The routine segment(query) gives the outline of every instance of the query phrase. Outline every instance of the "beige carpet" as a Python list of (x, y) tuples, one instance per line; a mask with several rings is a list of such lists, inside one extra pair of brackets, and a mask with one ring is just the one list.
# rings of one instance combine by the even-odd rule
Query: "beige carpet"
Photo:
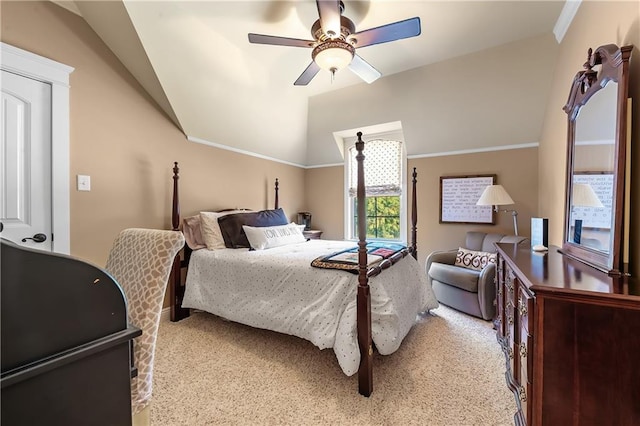
[(357, 376), (347, 377), (340, 370), (332, 350), (320, 350), (308, 342), (295, 337), (252, 328), (226, 321), (205, 313), (198, 313), (178, 323), (163, 322), (160, 327), (154, 373), (154, 393), (151, 411), (151, 425), (275, 424), (286, 425), (511, 425), (516, 408), (514, 399), (505, 382), (505, 360), (490, 323), (472, 318), (443, 306), (426, 315), (414, 326), (398, 351), (390, 356), (374, 355), (374, 391), (369, 399), (357, 394)]

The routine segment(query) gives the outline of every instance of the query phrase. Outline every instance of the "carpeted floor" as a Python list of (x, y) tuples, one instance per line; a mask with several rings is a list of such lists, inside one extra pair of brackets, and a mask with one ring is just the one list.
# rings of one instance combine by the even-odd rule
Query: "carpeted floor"
[(397, 352), (388, 356), (374, 355), (374, 391), (369, 399), (357, 394), (357, 376), (347, 377), (340, 370), (332, 350), (320, 350), (308, 342), (298, 338), (236, 324), (205, 313), (198, 313), (178, 323), (162, 322), (159, 333), (154, 372), (154, 393), (151, 409), (151, 425), (215, 425), (219, 424), (258, 425), (412, 425), (511, 425), (516, 410), (515, 401), (505, 382), (505, 361), (490, 322), (480, 321), (443, 306), (426, 315), (414, 326)]

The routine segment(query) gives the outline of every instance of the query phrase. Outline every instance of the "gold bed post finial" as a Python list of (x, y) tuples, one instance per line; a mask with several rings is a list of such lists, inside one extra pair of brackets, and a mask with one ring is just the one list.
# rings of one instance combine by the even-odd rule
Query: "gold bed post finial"
[(358, 373), (359, 393), (369, 398), (373, 390), (373, 383), (372, 364), (373, 358), (372, 343), (371, 320), (370, 290), (367, 276), (368, 268), (366, 242), (366, 200), (364, 176), (364, 143), (362, 139), (362, 132), (358, 132), (356, 145), (357, 175), (358, 179), (357, 186), (357, 201), (358, 233), (359, 238), (358, 247), (358, 280), (357, 303), (357, 319), (358, 341), (361, 359)]

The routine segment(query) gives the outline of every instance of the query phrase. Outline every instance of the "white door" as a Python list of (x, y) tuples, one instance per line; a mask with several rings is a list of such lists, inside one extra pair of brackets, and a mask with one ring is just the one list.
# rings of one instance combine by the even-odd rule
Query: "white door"
[(52, 251), (51, 157), (51, 85), (2, 70), (0, 117), (1, 130), (0, 151), (2, 157), (0, 163), (0, 220), (2, 224), (1, 236), (22, 245), (43, 250)]

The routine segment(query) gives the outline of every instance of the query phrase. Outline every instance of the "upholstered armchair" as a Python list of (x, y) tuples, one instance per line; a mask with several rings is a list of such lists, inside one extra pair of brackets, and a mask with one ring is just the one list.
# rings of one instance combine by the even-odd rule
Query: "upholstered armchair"
[(166, 287), (174, 258), (184, 244), (183, 233), (175, 231), (144, 229), (125, 229), (118, 235), (110, 252), (105, 269), (114, 277), (124, 291), (127, 302), (128, 321), (142, 330), (142, 335), (134, 340), (134, 361), (138, 371), (137, 377), (132, 380), (131, 390), (132, 396), (132, 414), (137, 414), (148, 405), (152, 392), (153, 363), (157, 334)]
[(506, 236), (501, 234), (478, 232), (468, 232), (466, 236), (466, 242), (464, 246), (454, 250), (433, 252), (427, 257), (426, 266), (427, 277), (439, 302), (455, 309), (488, 321), (495, 317), (496, 308), (495, 304), (496, 290), (494, 280), (496, 271), (494, 243), (500, 242), (513, 243), (521, 243), (528, 239), (520, 236)]

